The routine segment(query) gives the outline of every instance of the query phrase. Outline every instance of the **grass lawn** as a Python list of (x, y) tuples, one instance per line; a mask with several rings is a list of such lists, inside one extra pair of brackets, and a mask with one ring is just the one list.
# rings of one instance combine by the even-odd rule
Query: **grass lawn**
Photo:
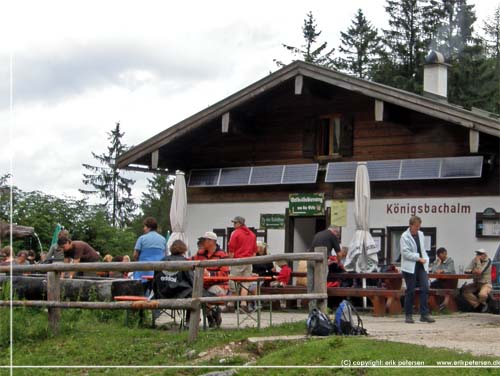
[[(255, 329), (201, 331), (197, 342), (191, 346), (187, 344), (187, 332), (168, 330), (141, 328), (136, 325), (124, 327), (123, 312), (110, 312), (67, 310), (63, 312), (60, 335), (52, 336), (47, 329), (47, 315), (42, 310), (30, 309), (16, 309), (14, 316), (14, 365), (152, 365), (221, 365), (220, 360), (224, 359), (223, 365), (242, 365), (251, 360), (262, 366), (271, 365), (340, 365), (342, 360), (348, 359), (352, 361), (371, 360), (389, 361), (405, 359), (424, 362), (428, 365), (435, 365), (438, 360), (495, 360), (485, 357), (481, 358), (446, 350), (431, 349), (420, 346), (371, 340), (365, 337), (354, 337), (344, 338), (336, 337), (296, 342), (273, 342), (259, 345), (251, 344), (244, 340), (249, 337), (292, 334), (305, 334), (304, 323), (287, 324), (259, 331)], [(275, 368), (271, 369), (240, 369), (237, 375), (322, 375), (339, 374), (356, 375), (409, 374), (475, 374), (498, 374), (498, 370), (450, 369), (441, 371), (428, 369), (413, 370), (403, 369), (390, 370), (386, 369), (284, 369)], [(15, 369), (14, 375), (196, 375), (216, 370), (189, 368), (177, 369)], [(7, 365), (9, 361), (8, 340), (8, 310), (0, 310), (0, 364)], [(0, 376), (10, 374), (7, 369), (0, 370)], [(233, 350), (229, 355), (226, 346)], [(199, 354), (204, 352), (209, 353), (205, 356)]]

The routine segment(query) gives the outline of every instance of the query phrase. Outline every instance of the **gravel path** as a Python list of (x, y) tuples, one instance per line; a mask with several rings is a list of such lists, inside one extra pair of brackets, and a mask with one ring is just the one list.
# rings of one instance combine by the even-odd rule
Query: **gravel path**
[[(488, 355), (500, 357), (500, 315), (472, 313), (457, 313), (448, 315), (435, 316), (436, 322), (432, 324), (418, 322), (418, 315), (414, 315), (415, 324), (404, 324), (404, 316), (374, 317), (369, 314), (362, 314), (363, 323), (369, 334), (368, 338), (423, 345), (430, 347), (443, 347), (459, 351), (465, 351), (477, 355)], [(280, 324), (286, 322), (306, 322), (307, 312), (272, 312), (272, 324)], [(236, 314), (224, 313), (222, 327), (228, 329), (237, 328)], [(269, 327), (269, 312), (262, 312), (261, 327)], [(240, 327), (255, 327), (256, 323), (250, 320), (245, 320)], [(162, 316), (160, 323), (165, 321)]]

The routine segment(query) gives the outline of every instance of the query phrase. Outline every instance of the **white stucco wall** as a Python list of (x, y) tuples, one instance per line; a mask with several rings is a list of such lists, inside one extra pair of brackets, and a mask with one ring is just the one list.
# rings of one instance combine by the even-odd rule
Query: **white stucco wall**
[[(414, 207), (418, 215), (422, 218), (424, 227), (437, 227), (437, 233), (436, 246), (448, 248), (449, 254), (455, 259), (456, 266), (467, 264), (474, 255), (473, 251), (479, 248), (485, 248), (492, 256), (500, 243), (499, 239), (488, 240), (475, 237), (475, 218), (476, 212), (481, 212), (489, 206), (500, 212), (500, 197), (496, 196), (487, 197), (428, 198), (410, 199), (388, 199), (372, 200), (371, 205), (370, 228), (384, 228), (388, 226), (406, 226), (411, 214), (400, 210), (396, 213), (395, 207)], [(223, 228), (232, 226), (230, 220), (237, 215), (245, 216), (248, 227), (258, 227), (261, 213), (284, 213), (288, 206), (288, 202), (264, 202), (262, 203), (228, 203), (188, 204), (188, 232), (190, 249), (194, 250), (196, 246), (196, 239), (206, 231), (216, 228)], [(284, 252), (284, 230), (268, 230), (268, 241), (270, 253), (274, 254)], [(347, 226), (343, 227), (343, 245), (348, 245), (355, 230), (353, 214), (353, 200), (347, 202)], [(432, 205), (439, 209), (439, 205), (448, 205), (451, 212), (451, 205), (470, 205), (470, 213), (431, 213)], [(296, 234), (294, 248), (295, 252), (300, 251), (299, 247), (307, 247), (302, 236)], [(298, 232), (309, 224), (299, 224)], [(425, 213), (425, 204), (429, 207), (429, 212)], [(326, 205), (330, 206), (331, 202), (327, 201)], [(424, 212), (417, 212), (420, 208)]]

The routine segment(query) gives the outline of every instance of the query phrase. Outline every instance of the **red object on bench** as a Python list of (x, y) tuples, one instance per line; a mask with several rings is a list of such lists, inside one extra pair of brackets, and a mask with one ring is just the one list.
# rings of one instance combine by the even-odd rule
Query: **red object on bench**
[(116, 301), (148, 301), (148, 298), (144, 296), (115, 296), (114, 299)]

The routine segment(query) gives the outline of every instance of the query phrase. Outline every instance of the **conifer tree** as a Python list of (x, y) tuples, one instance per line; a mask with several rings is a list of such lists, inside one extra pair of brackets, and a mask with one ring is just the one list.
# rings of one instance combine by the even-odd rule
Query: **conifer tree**
[(127, 146), (122, 144), (121, 140), (124, 134), (120, 130), (120, 123), (118, 122), (113, 130), (107, 133), (110, 144), (107, 148), (107, 152), (99, 155), (93, 152), (91, 154), (99, 162), (98, 166), (87, 164), (82, 165), (91, 172), (83, 175), (83, 183), (92, 189), (80, 189), (81, 192), (87, 195), (94, 195), (104, 200), (103, 205), (107, 210), (111, 224), (116, 227), (122, 227), (129, 223), (132, 215), (137, 206), (134, 202), (131, 194), (131, 190), (135, 180), (124, 177), (116, 165), (117, 158), (127, 150)]
[(377, 31), (365, 17), (361, 9), (359, 9), (346, 32), (341, 32), (341, 44), (338, 49), (346, 56), (339, 58), (339, 68), (343, 69), (355, 75), (360, 78), (365, 78), (370, 77), (372, 68), (379, 58), (382, 52), (381, 41)]
[(389, 23), (390, 29), (384, 30), (384, 43), (388, 50), (388, 55), (392, 65), (392, 68), (386, 72), (390, 76), (380, 77), (380, 69), (375, 79), (384, 81), (384, 83), (407, 90), (415, 92), (421, 92), (423, 65), (425, 54), (423, 23), (423, 9), (424, 1), (420, 0), (387, 0), (385, 8), (389, 18)]
[[(335, 49), (327, 50), (327, 42), (324, 42), (317, 46), (318, 38), (321, 34), (318, 28), (311, 10), (307, 15), (302, 28), (304, 43), (301, 47), (296, 47), (284, 44), (282, 46), (295, 56), (300, 56), (302, 61), (328, 67), (335, 67), (335, 62), (332, 56)], [(274, 59), (274, 61), (279, 67), (286, 65), (285, 63)]]

